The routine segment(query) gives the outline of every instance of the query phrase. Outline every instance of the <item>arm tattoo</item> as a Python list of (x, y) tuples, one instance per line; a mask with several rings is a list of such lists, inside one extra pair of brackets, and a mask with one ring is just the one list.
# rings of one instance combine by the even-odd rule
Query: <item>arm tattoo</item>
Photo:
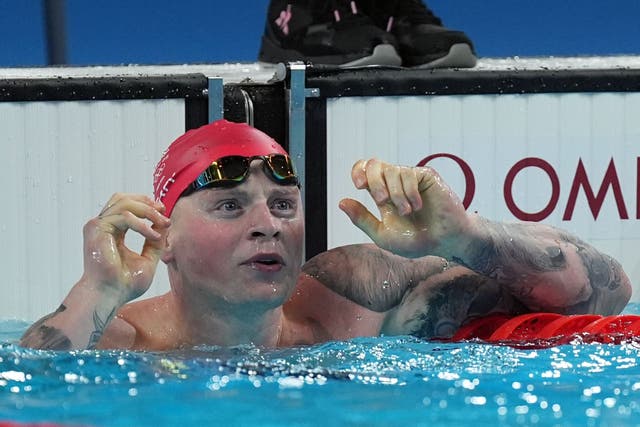
[(347, 246), (330, 250), (313, 258), (302, 267), (304, 272), (335, 292), (363, 306), (375, 311), (384, 311), (390, 307), (395, 306), (401, 300), (403, 293), (400, 288), (407, 283), (402, 283), (398, 277), (398, 269), (393, 266), (388, 257), (382, 255), (382, 251), (377, 248), (354, 246)]
[(417, 312), (405, 321), (409, 333), (418, 337), (428, 339), (436, 337), (443, 338), (452, 336), (467, 319), (485, 315), (497, 311), (515, 314), (525, 311), (523, 306), (512, 300), (502, 287), (487, 277), (469, 272), (438, 284), (433, 293), (429, 298), (423, 311)]
[(566, 308), (571, 312), (595, 312), (603, 314), (612, 314), (622, 309), (628, 300), (630, 289), (630, 285), (620, 264), (609, 256), (603, 254), (582, 240), (564, 231), (548, 226), (526, 223), (504, 224), (487, 222), (488, 237), (485, 241), (474, 244), (467, 252), (467, 259), (456, 261), (511, 288), (517, 297), (527, 299), (533, 292), (537, 282), (526, 280), (527, 276), (534, 277), (539, 274), (566, 270), (569, 266), (562, 248), (567, 248), (577, 254), (586, 273), (589, 282), (583, 284), (585, 301), (580, 298), (571, 302), (568, 299)]
[(477, 243), (468, 249), (468, 259), (453, 259), (457, 262), (473, 270), (489, 277), (503, 282), (507, 281), (512, 282), (517, 280), (517, 276), (529, 271), (539, 273), (543, 272), (558, 271), (566, 268), (567, 264), (564, 253), (559, 245), (544, 245), (539, 234), (538, 224), (519, 223), (511, 224), (489, 223), (487, 220), (486, 225), (490, 235), (485, 241)]
[(93, 314), (94, 331), (91, 334), (87, 346), (88, 349), (94, 349), (99, 341), (103, 334), (104, 330), (115, 314), (117, 308), (113, 308), (111, 312), (108, 314), (106, 319), (101, 319), (96, 309)]
[(612, 258), (603, 254), (576, 237), (565, 234), (564, 239), (576, 247), (576, 251), (582, 262), (587, 272), (591, 286), (595, 289), (604, 289), (615, 290), (621, 286), (623, 279), (622, 266)]
[(571, 308), (571, 312), (593, 312), (606, 315), (619, 313), (625, 306), (631, 294), (631, 285), (621, 265), (614, 259), (598, 251), (581, 240), (571, 235), (564, 235), (566, 241), (575, 246), (577, 254), (586, 270), (592, 292), (591, 296), (587, 300), (577, 304)]
[(314, 257), (303, 266), (303, 272), (319, 281), (328, 288), (366, 308), (379, 312), (384, 312), (398, 305), (408, 290), (414, 287), (419, 280), (423, 280), (430, 275), (441, 272), (448, 264), (443, 259), (434, 257), (426, 261), (424, 259), (412, 260), (398, 256), (372, 245), (350, 245), (330, 250)]
[(69, 350), (71, 347), (71, 342), (65, 334), (57, 328), (45, 325), (44, 324), (47, 320), (66, 310), (66, 306), (60, 305), (56, 311), (45, 316), (33, 324), (24, 334), (20, 342), (20, 345), (32, 348), (58, 350)]

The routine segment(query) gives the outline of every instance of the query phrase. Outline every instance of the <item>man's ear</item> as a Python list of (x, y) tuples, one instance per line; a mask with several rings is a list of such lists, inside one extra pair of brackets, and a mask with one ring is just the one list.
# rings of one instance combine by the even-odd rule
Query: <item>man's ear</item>
[(171, 242), (172, 242), (172, 236), (170, 228), (165, 235), (164, 244), (164, 249), (160, 259), (167, 265), (171, 263), (175, 259)]

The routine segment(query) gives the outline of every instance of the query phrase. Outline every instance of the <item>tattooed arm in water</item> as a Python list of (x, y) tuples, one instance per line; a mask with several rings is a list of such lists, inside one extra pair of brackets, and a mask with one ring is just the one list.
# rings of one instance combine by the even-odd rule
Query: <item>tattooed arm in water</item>
[(385, 314), (381, 333), (392, 335), (397, 334), (411, 334), (426, 338), (450, 336), (468, 318), (499, 312), (516, 314), (528, 311), (504, 287), (500, 287), (497, 282), (470, 270), (465, 267), (439, 257), (429, 256), (413, 259), (397, 256), (372, 244), (343, 246), (321, 253), (310, 260), (302, 267), (308, 281), (317, 281), (338, 294), (372, 311)]
[[(99, 216), (89, 221), (84, 228), (84, 273), (57, 310), (34, 323), (23, 335), (20, 344), (27, 347), (60, 350), (95, 348), (108, 326), (112, 333), (111, 340), (118, 335), (125, 338), (116, 340), (120, 347), (128, 347), (123, 341), (133, 342), (132, 327), (116, 317), (117, 311), (127, 302), (143, 294), (150, 286), (156, 266), (163, 249), (163, 237), (170, 221), (162, 215), (164, 207), (145, 196), (116, 194), (110, 200)], [(128, 250), (124, 243), (125, 233), (130, 229), (142, 234), (146, 238), (141, 254)]]
[(631, 295), (631, 284), (622, 267), (616, 260), (600, 252), (590, 245), (567, 232), (546, 225), (531, 223), (498, 224), (477, 217), (480, 228), (484, 229), (483, 237), (468, 247), (467, 255), (455, 259), (469, 268), (496, 281), (510, 291), (512, 295), (533, 311), (555, 311), (568, 314), (579, 313), (617, 314), (625, 307)]
[(629, 280), (618, 263), (572, 235), (548, 226), (530, 223), (504, 224), (489, 221), (477, 215), (467, 213), (458, 199), (432, 168), (405, 168), (391, 165), (375, 160), (355, 163), (352, 175), (356, 187), (368, 190), (378, 205), (382, 219), (375, 218), (362, 204), (345, 198), (340, 205), (354, 223), (373, 239), (379, 248), (368, 245), (339, 248), (320, 255), (305, 265), (304, 271), (339, 294), (375, 311), (389, 311), (387, 327), (396, 332), (410, 332), (425, 336), (440, 335), (447, 322), (459, 325), (465, 318), (497, 311), (516, 313), (526, 311), (554, 311), (564, 313), (594, 312), (604, 314), (618, 313), (628, 302), (631, 290)]

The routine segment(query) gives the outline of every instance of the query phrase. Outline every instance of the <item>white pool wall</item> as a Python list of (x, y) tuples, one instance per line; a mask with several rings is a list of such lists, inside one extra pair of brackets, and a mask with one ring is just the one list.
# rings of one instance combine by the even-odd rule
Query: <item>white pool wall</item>
[[(634, 282), (634, 301), (640, 301), (640, 259), (637, 249), (640, 238), (640, 220), (638, 216), (638, 159), (640, 155), (640, 93), (546, 94), (334, 98), (327, 101), (328, 227), (328, 247), (368, 240), (335, 207), (341, 197), (356, 197), (369, 204), (367, 197), (352, 189), (348, 175), (352, 162), (361, 157), (378, 157), (412, 166), (431, 153), (448, 153), (464, 160), (473, 172), (477, 189), (470, 208), (489, 218), (506, 221), (517, 220), (505, 203), (504, 176), (522, 159), (536, 157), (550, 164), (559, 178), (559, 201), (545, 221), (573, 232), (619, 260)], [(124, 191), (151, 195), (151, 173), (163, 149), (185, 129), (184, 99), (149, 100), (0, 102), (0, 121), (4, 166), (0, 171), (0, 180), (5, 183), (5, 196), (0, 213), (0, 261), (4, 275), (0, 288), (0, 316), (33, 320), (55, 309), (82, 273), (82, 225), (98, 213), (112, 193)], [(266, 82), (273, 76), (274, 68), (257, 64), (35, 68), (0, 69), (0, 79), (161, 75), (201, 72), (208, 76), (222, 76), (227, 83), (248, 80)], [(640, 69), (639, 57), (613, 57), (609, 58), (525, 58), (481, 59), (475, 70), (554, 69)], [(578, 164), (582, 162), (596, 193), (612, 160), (614, 164), (628, 218), (623, 220), (610, 190), (601, 205), (596, 219), (582, 190), (575, 200), (571, 220), (563, 219)], [(537, 212), (548, 203), (553, 189), (548, 176), (538, 168), (526, 168), (519, 171), (511, 189), (516, 205), (525, 212)], [(460, 195), (465, 193), (467, 183), (456, 164), (444, 158), (432, 162)], [(165, 269), (162, 265), (147, 296), (161, 294), (168, 289)], [(134, 247), (142, 246), (139, 237), (127, 240)]]

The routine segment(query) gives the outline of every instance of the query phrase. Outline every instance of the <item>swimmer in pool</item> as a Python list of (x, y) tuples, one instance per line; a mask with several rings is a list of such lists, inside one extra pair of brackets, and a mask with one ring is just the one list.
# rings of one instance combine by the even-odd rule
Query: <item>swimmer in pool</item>
[[(376, 159), (358, 161), (351, 171), (355, 187), (368, 191), (379, 207), (379, 219), (356, 200), (342, 199), (340, 207), (376, 244), (346, 246), (326, 251), (303, 264), (304, 219), (298, 180), (286, 151), (265, 134), (247, 125), (218, 121), (187, 133), (173, 142), (159, 163), (154, 174), (154, 200), (142, 195), (114, 194), (101, 212), (84, 226), (84, 273), (57, 310), (34, 323), (21, 338), (22, 346), (62, 350), (93, 348), (165, 350), (201, 345), (235, 345), (247, 343), (268, 347), (300, 345), (364, 336), (411, 334), (425, 338), (451, 336), (465, 320), (495, 312), (517, 314), (535, 311), (618, 314), (630, 299), (631, 285), (620, 264), (574, 236), (546, 225), (528, 223), (498, 224), (466, 211), (459, 200), (434, 169), (392, 165)], [(171, 290), (164, 295), (132, 302), (148, 290), (160, 259), (167, 265)], [(146, 239), (140, 254), (125, 247), (125, 233), (138, 232)]]

